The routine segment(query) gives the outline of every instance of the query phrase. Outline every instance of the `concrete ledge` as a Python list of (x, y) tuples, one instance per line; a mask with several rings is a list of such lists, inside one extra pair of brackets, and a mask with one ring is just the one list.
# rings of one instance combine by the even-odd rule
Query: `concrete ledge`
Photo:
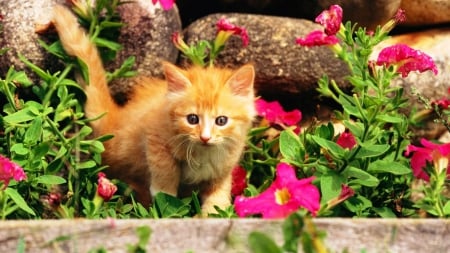
[[(156, 220), (152, 219), (112, 220), (94, 220), (76, 219), (74, 220), (24, 220), (0, 222), (0, 252), (16, 252), (20, 240), (24, 240), (26, 245), (25, 252), (86, 252), (104, 247), (108, 253), (115, 252), (126, 252), (128, 243), (134, 245), (139, 241), (135, 229), (140, 226), (149, 226), (152, 232), (146, 252), (177, 252), (211, 253), (218, 252), (250, 252), (247, 243), (248, 234), (253, 231), (260, 231), (272, 236), (280, 244), (282, 243), (281, 220), (243, 219), (166, 219)], [(388, 252), (392, 253), (401, 252), (416, 253), (422, 252), (445, 253), (450, 252), (450, 219), (443, 220), (439, 219), (347, 219), (334, 218), (330, 219), (315, 219), (318, 229), (326, 231), (327, 235), (325, 242), (330, 251), (341, 253), (345, 248), (351, 253), (359, 253), (363, 250), (368, 253)]]

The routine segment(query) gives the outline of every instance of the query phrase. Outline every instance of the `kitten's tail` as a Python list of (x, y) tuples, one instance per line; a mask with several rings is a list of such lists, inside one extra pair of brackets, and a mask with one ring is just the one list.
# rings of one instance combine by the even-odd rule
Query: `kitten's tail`
[(117, 105), (110, 94), (107, 84), (106, 73), (103, 64), (96, 47), (82, 28), (80, 27), (76, 17), (69, 9), (61, 5), (54, 6), (53, 23), (58, 33), (61, 42), (65, 50), (69, 55), (77, 57), (86, 64), (88, 72), (88, 85), (83, 86), (87, 96), (85, 108), (85, 113), (88, 118), (92, 118), (97, 117), (106, 112), (117, 109)]

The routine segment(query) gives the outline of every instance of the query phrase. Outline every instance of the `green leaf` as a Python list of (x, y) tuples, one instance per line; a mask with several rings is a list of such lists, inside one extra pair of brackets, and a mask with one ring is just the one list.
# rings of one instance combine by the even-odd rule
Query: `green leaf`
[(42, 142), (33, 148), (33, 154), (35, 159), (39, 159), (45, 156), (49, 152), (50, 148), (50, 147), (49, 143), (45, 142)]
[(124, 23), (120, 22), (106, 21), (102, 21), (101, 23), (101, 27), (104, 28), (119, 28), (124, 26)]
[(40, 117), (36, 117), (32, 122), (30, 126), (27, 130), (25, 134), (25, 138), (24, 141), (25, 143), (30, 144), (37, 143), (40, 139), (43, 131), (42, 124), (42, 118)]
[(342, 186), (346, 181), (345, 178), (338, 174), (337, 172), (329, 170), (328, 173), (324, 174), (320, 177), (320, 186), (322, 198), (321, 199), (321, 203), (325, 203), (331, 199), (338, 196), (340, 194)]
[(62, 177), (54, 175), (42, 175), (34, 179), (37, 181), (35, 182), (47, 185), (53, 185), (62, 184), (66, 183), (66, 179), (65, 179)]
[(363, 196), (359, 195), (358, 195), (348, 199), (348, 200), (343, 203), (346, 208), (351, 211), (355, 213), (361, 212), (371, 207), (372, 207), (372, 202), (368, 199)]
[(41, 68), (27, 60), (26, 57), (19, 53), (18, 55), (20, 60), (26, 64), (30, 69), (45, 81), (49, 83), (52, 78), (52, 77), (50, 74), (43, 70)]
[(446, 216), (450, 216), (450, 201), (449, 199), (445, 205), (444, 204), (443, 211)]
[(248, 238), (249, 242), (249, 246), (252, 252), (255, 253), (281, 253), (283, 252), (281, 248), (274, 242), (274, 240), (265, 234), (260, 232), (255, 231), (250, 233)]
[(401, 117), (392, 116), (385, 114), (381, 114), (376, 116), (376, 120), (388, 123), (400, 123), (404, 121), (404, 120), (406, 120)]
[(34, 216), (36, 216), (36, 215), (32, 209), (31, 209), (23, 198), (15, 189), (9, 187), (4, 190), (7, 195), (12, 199), (19, 208), (30, 214)]
[(97, 165), (95, 161), (90, 160), (88, 161), (82, 162), (78, 164), (77, 168), (80, 169), (88, 169), (93, 168)]
[[(136, 246), (138, 248), (142, 250), (145, 250), (147, 246), (152, 232), (150, 227), (148, 226), (139, 226), (136, 230), (139, 240)], [(136, 251), (130, 251), (133, 252), (138, 252)]]
[(17, 71), (19, 72), (14, 72), (12, 76), (10, 77), (12, 80), (13, 81), (22, 84), (23, 86), (27, 87), (33, 84), (33, 82), (29, 79), (24, 71)]
[(290, 161), (299, 161), (297, 160), (303, 161), (304, 153), (302, 149), (302, 145), (298, 136), (291, 130), (285, 130), (280, 133), (279, 146), (280, 144), (280, 151), (284, 158), (285, 158)]
[(385, 144), (372, 144), (374, 145), (362, 146), (362, 147), (357, 154), (355, 158), (368, 158), (380, 156), (384, 154), (385, 152), (389, 150), (390, 146), (391, 145)]
[(383, 160), (378, 160), (369, 164), (368, 168), (368, 172), (373, 173), (388, 173), (396, 175), (404, 175), (409, 174), (413, 171), (411, 169), (406, 166), (398, 162), (389, 161)]
[(171, 195), (164, 193), (160, 192), (156, 194), (155, 199), (155, 204), (157, 207), (160, 213), (162, 218), (180, 218), (188, 214), (190, 209), (190, 206), (185, 204), (184, 202), (179, 199)]
[(343, 106), (344, 111), (351, 115), (353, 115), (359, 118), (362, 118), (361, 114), (357, 107), (355, 105), (355, 98), (351, 97), (353, 96), (344, 95), (340, 95), (338, 99), (340, 104)]
[(283, 248), (285, 251), (294, 253), (298, 252), (298, 248), (299, 238), (303, 230), (304, 222), (302, 216), (297, 212), (296, 212), (292, 214), (283, 222), (283, 231), (284, 243)]
[(16, 112), (7, 116), (3, 117), (4, 122), (8, 125), (14, 125), (20, 123), (27, 122), (32, 120), (36, 117), (35, 113), (34, 115), (30, 109), (31, 108), (23, 108), (23, 109)]
[(383, 207), (377, 208), (375, 207), (371, 209), (373, 210), (382, 218), (397, 218), (397, 217), (393, 211), (389, 208), (387, 207)]
[(324, 139), (317, 136), (312, 135), (311, 138), (320, 146), (330, 152), (331, 155), (335, 158), (339, 159), (343, 159), (345, 155), (344, 149), (337, 144), (335, 142)]
[(119, 51), (122, 47), (122, 45), (118, 43), (98, 37), (94, 39), (94, 43), (98, 46), (101, 47), (105, 47), (114, 51)]
[(18, 143), (14, 144), (11, 148), (11, 150), (12, 152), (17, 154), (18, 155), (27, 155), (29, 153), (29, 149), (25, 147), (23, 143)]
[(364, 130), (364, 126), (362, 123), (350, 121), (348, 120), (344, 120), (343, 123), (345, 127), (349, 129), (352, 134), (357, 137), (359, 137), (363, 135)]
[(354, 184), (362, 185), (370, 187), (374, 187), (378, 185), (379, 184), (379, 180), (375, 177), (368, 173), (358, 168), (351, 166), (349, 166), (342, 172), (346, 177), (351, 178), (357, 178), (355, 179), (351, 180), (350, 179), (349, 184), (356, 185)]
[(333, 138), (334, 134), (334, 127), (332, 123), (330, 122), (326, 125), (321, 125), (315, 129), (315, 135), (317, 135), (321, 137), (329, 140)]
[(64, 165), (63, 160), (60, 158), (56, 159), (55, 159), (52, 161), (50, 163), (47, 167), (47, 173), (54, 173), (59, 172)]

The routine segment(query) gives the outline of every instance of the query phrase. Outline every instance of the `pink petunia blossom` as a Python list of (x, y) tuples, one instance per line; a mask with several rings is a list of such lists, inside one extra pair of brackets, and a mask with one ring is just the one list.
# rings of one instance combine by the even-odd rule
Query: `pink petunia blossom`
[(395, 64), (398, 68), (397, 72), (401, 73), (402, 77), (406, 77), (412, 71), (417, 71), (422, 72), (430, 70), (437, 76), (438, 71), (436, 66), (432, 58), (428, 55), (418, 50), (413, 49), (408, 46), (404, 44), (397, 44), (385, 48), (380, 51), (376, 64), (380, 66), (385, 65), (388, 67)]
[(431, 102), (431, 105), (434, 106), (436, 105), (437, 106), (441, 109), (448, 109), (448, 108), (450, 105), (450, 99), (446, 98), (444, 98), (442, 99), (436, 100)]
[(268, 102), (261, 98), (260, 98), (255, 101), (255, 105), (256, 109), (258, 115), (265, 118), (269, 123), (278, 125), (295, 126), (301, 121), (302, 117), (301, 111), (295, 109), (291, 111), (286, 112), (278, 101)]
[(276, 177), (271, 186), (259, 195), (254, 197), (249, 197), (239, 196), (235, 199), (234, 204), (236, 212), (240, 217), (244, 217), (255, 214), (261, 214), (263, 218), (284, 218), (302, 207), (307, 209), (315, 216), (320, 207), (320, 194), (318, 188), (311, 183), (314, 177), (299, 180), (296, 176), (295, 169), (287, 163), (281, 163), (277, 165), (276, 172)]
[(244, 190), (247, 186), (247, 182), (246, 177), (247, 173), (245, 169), (244, 168), (240, 166), (236, 166), (232, 171), (232, 187), (231, 192), (233, 196), (237, 196), (242, 194)]
[(334, 45), (338, 43), (339, 42), (338, 38), (334, 35), (328, 35), (323, 32), (324, 31), (317, 30), (310, 33), (305, 37), (307, 38), (298, 38), (296, 39), (296, 43), (302, 46), (312, 47), (313, 46)]
[(405, 21), (406, 19), (406, 14), (405, 10), (401, 9), (398, 9), (394, 16), (394, 19), (396, 23), (401, 23)]
[[(433, 106), (437, 106), (441, 109), (448, 109), (448, 108), (450, 105), (450, 99), (446, 98), (441, 98), (443, 99), (436, 100), (431, 102), (432, 107)], [(448, 88), (447, 92), (450, 94), (450, 88)]]
[(343, 16), (343, 12), (342, 8), (338, 5), (331, 5), (329, 9), (330, 10), (326, 10), (321, 13), (316, 17), (315, 22), (321, 24), (324, 28), (325, 34), (328, 35), (334, 35), (339, 31), (342, 21)]
[(336, 197), (332, 199), (327, 202), (327, 209), (332, 208), (343, 202), (353, 196), (354, 196), (355, 192), (352, 188), (345, 184), (342, 184), (341, 187), (341, 193)]
[(97, 192), (99, 196), (103, 198), (104, 201), (109, 201), (117, 190), (117, 186), (112, 183), (106, 176), (104, 173), (100, 172), (99, 174), (98, 172), (98, 185)]
[(3, 183), (3, 187), (6, 188), (9, 184), (10, 180), (13, 179), (17, 181), (21, 181), (26, 179), (27, 178), (25, 173), (23, 169), (18, 165), (7, 158), (1, 155), (0, 156), (0, 179)]
[(232, 35), (236, 35), (240, 36), (244, 47), (246, 47), (249, 43), (249, 37), (246, 29), (242, 27), (237, 26), (231, 23), (228, 19), (224, 18), (220, 18), (216, 25), (217, 27), (217, 34), (221, 33), (221, 32), (226, 34), (225, 37), (227, 38)]
[(428, 163), (432, 163), (435, 170), (439, 171), (446, 170), (447, 175), (450, 175), (450, 168), (449, 164), (450, 154), (450, 143), (440, 144), (433, 143), (423, 138), (420, 141), (423, 147), (420, 147), (412, 145), (408, 145), (406, 150), (405, 155), (408, 156), (412, 153), (411, 160), (411, 166), (413, 173), (416, 178), (422, 179), (429, 182), (429, 176), (425, 169)]
[(346, 148), (350, 150), (355, 146), (357, 145), (356, 140), (352, 133), (346, 131), (342, 133), (341, 133), (336, 142), (338, 145), (344, 148)]
[(172, 9), (175, 3), (175, 0), (152, 0), (152, 2), (154, 5), (158, 3), (159, 1), (159, 3), (164, 10), (168, 10)]

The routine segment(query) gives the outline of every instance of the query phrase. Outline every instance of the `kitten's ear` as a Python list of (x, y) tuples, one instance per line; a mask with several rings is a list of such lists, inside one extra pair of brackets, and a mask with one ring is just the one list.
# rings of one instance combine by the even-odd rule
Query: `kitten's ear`
[(230, 87), (233, 94), (241, 96), (252, 96), (253, 94), (253, 86), (255, 75), (255, 73), (253, 65), (247, 64), (235, 71), (235, 72), (230, 78), (227, 82), (227, 84)]
[(163, 67), (165, 75), (166, 80), (168, 85), (168, 90), (171, 92), (177, 92), (184, 91), (187, 87), (191, 86), (191, 83), (188, 78), (184, 75), (182, 70), (174, 65), (170, 63), (166, 62), (163, 62)]

